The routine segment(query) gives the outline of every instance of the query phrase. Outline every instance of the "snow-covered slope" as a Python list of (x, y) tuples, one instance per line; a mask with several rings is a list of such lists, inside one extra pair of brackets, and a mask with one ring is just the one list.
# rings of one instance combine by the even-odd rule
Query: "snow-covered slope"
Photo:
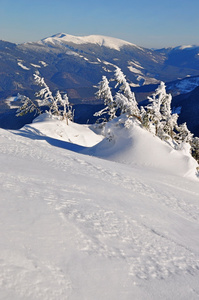
[(91, 130), (89, 125), (85, 125), (83, 126), (76, 123), (72, 123), (69, 119), (68, 123), (68, 127), (65, 121), (60, 122), (58, 118), (52, 116), (46, 113), (41, 115), (34, 120), (33, 119), (33, 124), (26, 125), (20, 130), (26, 132), (35, 132), (36, 129), (37, 134), (42, 136), (44, 135), (48, 137), (67, 142), (80, 145), (86, 147), (90, 147), (100, 142), (104, 137), (96, 134)]
[(197, 87), (199, 86), (199, 76), (192, 77), (188, 76), (187, 77), (182, 79), (182, 80), (175, 81), (168, 84), (167, 85), (168, 89), (172, 94), (174, 96), (188, 93), (192, 91)]
[[(1, 197), (0, 224), (1, 228), (0, 247), (0, 298), (8, 300), (56, 300), (60, 299), (83, 300), (115, 300), (122, 299), (127, 300), (198, 299), (199, 289), (198, 285), (199, 275), (199, 245), (198, 241), (199, 227), (199, 183), (197, 179), (190, 179), (174, 174), (168, 174), (153, 168), (133, 164), (129, 165), (77, 153), (82, 147), (71, 146), (76, 152), (67, 150), (70, 144), (57, 138), (56, 131), (57, 121), (50, 137), (43, 135), (49, 124), (49, 119), (46, 123), (37, 122), (18, 131), (11, 132), (0, 129), (0, 157)], [(72, 137), (73, 124), (69, 124), (67, 136)], [(88, 132), (86, 128), (82, 125), (82, 132)], [(146, 138), (146, 148), (150, 144)], [(90, 138), (94, 143), (94, 135)]]
[(176, 150), (168, 144), (160, 140), (160, 139), (149, 132), (143, 129), (134, 122), (123, 116), (107, 123), (106, 126), (105, 131), (110, 140), (106, 139), (103, 140), (98, 144), (84, 151), (86, 153), (107, 159), (127, 164), (133, 166), (144, 166), (148, 168), (154, 168), (160, 171), (182, 176), (190, 176), (195, 177), (195, 171), (197, 167), (197, 163), (190, 154), (190, 149), (188, 144), (185, 144), (182, 150)]
[(111, 37), (104, 36), (100, 35), (78, 36), (75, 36), (63, 33), (60, 33), (47, 38), (46, 38), (42, 40), (42, 43), (48, 44), (52, 44), (57, 45), (67, 43), (71, 43), (80, 45), (81, 44), (87, 44), (89, 43), (114, 49), (119, 51), (121, 47), (129, 45), (141, 49), (141, 48), (133, 44), (123, 40)]

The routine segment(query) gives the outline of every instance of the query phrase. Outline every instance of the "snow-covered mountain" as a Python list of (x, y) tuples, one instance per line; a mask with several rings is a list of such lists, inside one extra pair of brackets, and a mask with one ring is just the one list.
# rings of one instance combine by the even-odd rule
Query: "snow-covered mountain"
[[(54, 300), (61, 299), (116, 300), (120, 299), (133, 300), (198, 299), (199, 261), (199, 246), (198, 242), (199, 226), (199, 183), (193, 172), (195, 168), (192, 158), (186, 153), (169, 150), (168, 146), (135, 124), (129, 127), (117, 126), (113, 122), (111, 131), (119, 130), (115, 142), (102, 140), (102, 136), (96, 135), (89, 126), (70, 123), (69, 125), (43, 115), (32, 124), (25, 127), (18, 131), (8, 131), (0, 129), (1, 198), (0, 223), (1, 228), (0, 247), (0, 298), (8, 300)], [(81, 154), (90, 151), (91, 156)], [(126, 152), (126, 142), (128, 147)]]
[(75, 36), (67, 34), (61, 33), (51, 36), (50, 37), (42, 39), (41, 43), (51, 45), (61, 46), (62, 45), (66, 45), (69, 43), (80, 45), (83, 44), (93, 44), (106, 47), (112, 49), (120, 51), (120, 50), (123, 46), (127, 46), (127, 45), (135, 47), (140, 48), (140, 47), (126, 41), (119, 39), (110, 37), (98, 35), (80, 36)]
[[(82, 68), (81, 64), (86, 62), (88, 68), (92, 67), (93, 68), (98, 69), (100, 74), (105, 73), (109, 76), (114, 70), (117, 65), (123, 66), (125, 70), (130, 76), (133, 85), (137, 86), (152, 83), (157, 83), (159, 80), (150, 75), (150, 66), (147, 70), (146, 66), (157, 65), (157, 62), (161, 63), (163, 59), (162, 54), (154, 53), (150, 50), (122, 40), (106, 36), (94, 35), (79, 37), (61, 33), (41, 40), (36, 43), (28, 43), (22, 46), (29, 48), (41, 51), (41, 50), (49, 52), (62, 53), (62, 63), (67, 58), (63, 54), (71, 56), (75, 56), (76, 60), (79, 60), (79, 68)], [(93, 79), (96, 78), (96, 74), (93, 74)], [(86, 78), (88, 77), (85, 73)]]
[(127, 76), (127, 78), (131, 83), (132, 87), (138, 87), (150, 84), (157, 84), (162, 80), (166, 82), (184, 78), (188, 75), (193, 76), (197, 76), (199, 67), (199, 47), (185, 47), (156, 50), (147, 49), (119, 39), (97, 35), (78, 37), (62, 33), (41, 40), (37, 42), (32, 42), (19, 45), (1, 41), (0, 44), (0, 54), (1, 58), (0, 63), (0, 97), (4, 98), (18, 92), (25, 93), (31, 93), (35, 88), (32, 76), (37, 69), (45, 77), (52, 89), (67, 90), (74, 102), (89, 102), (94, 101), (94, 94), (93, 85), (95, 85), (101, 80), (101, 76), (105, 75), (110, 78), (115, 70), (115, 66), (119, 66)]
[[(76, 104), (100, 104), (95, 97), (96, 88), (94, 88), (105, 74), (109, 80), (112, 79), (116, 66), (120, 67), (130, 83), (132, 89), (136, 94), (136, 98), (138, 102), (144, 100), (156, 89), (157, 85), (161, 80), (167, 82), (168, 90), (174, 95), (189, 92), (198, 86), (199, 70), (199, 46), (184, 46), (154, 50), (144, 48), (122, 40), (110, 37), (95, 35), (80, 37), (73, 36), (68, 34), (60, 33), (37, 42), (32, 42), (18, 45), (2, 41), (0, 43), (0, 127), (7, 128), (18, 128), (26, 123), (26, 120), (16, 120), (14, 116), (16, 110), (15, 103), (11, 103), (10, 99), (14, 99), (18, 93), (34, 98), (34, 94), (38, 89), (33, 79), (33, 75), (38, 69), (53, 92), (58, 89), (62, 92), (67, 92), (71, 103)], [(87, 120), (91, 119), (91, 115), (87, 114)], [(77, 119), (82, 119), (79, 115)]]

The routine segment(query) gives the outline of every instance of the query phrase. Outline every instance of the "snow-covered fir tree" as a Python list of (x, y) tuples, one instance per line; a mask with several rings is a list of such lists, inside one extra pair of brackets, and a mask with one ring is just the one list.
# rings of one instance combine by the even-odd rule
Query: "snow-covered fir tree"
[(74, 117), (74, 112), (71, 105), (70, 106), (69, 100), (67, 94), (62, 95), (58, 90), (55, 95), (54, 97), (53, 94), (43, 78), (40, 76), (39, 72), (38, 72), (33, 75), (36, 83), (37, 84), (42, 87), (40, 91), (36, 92), (35, 96), (38, 98), (36, 99), (34, 103), (32, 100), (25, 96), (21, 97), (22, 106), (18, 109), (17, 114), (17, 116), (21, 116), (24, 114), (35, 111), (37, 115), (38, 114), (42, 113), (40, 107), (44, 107), (46, 106), (48, 107), (47, 112), (52, 115), (58, 116), (61, 120), (66, 120), (66, 121), (68, 125), (68, 120), (69, 120), (73, 121)]
[(18, 109), (16, 113), (16, 116), (22, 116), (28, 113), (34, 113), (35, 116), (41, 114), (41, 111), (36, 102), (35, 104), (29, 97), (22, 95), (18, 94), (17, 96), (17, 100), (20, 100), (22, 104)]
[(45, 106), (45, 105), (50, 107), (54, 101), (54, 98), (50, 89), (46, 83), (44, 79), (44, 78), (39, 75), (39, 72), (36, 72), (33, 76), (36, 84), (42, 87), (42, 89), (35, 94), (36, 97), (42, 100), (42, 105)]
[(195, 158), (198, 163), (199, 163), (199, 137), (194, 137), (191, 141), (191, 153), (194, 158)]
[(170, 140), (174, 138), (175, 134), (174, 130), (177, 126), (177, 122), (178, 116), (177, 114), (172, 114), (171, 107), (171, 102), (172, 98), (171, 94), (167, 94), (166, 89), (164, 82), (161, 82), (160, 84), (151, 97), (148, 97), (149, 103), (145, 108), (142, 108), (141, 113), (142, 122), (143, 126), (147, 128), (148, 130), (153, 132), (153, 127), (154, 129), (154, 133), (163, 140)]
[[(119, 67), (116, 67), (115, 75), (115, 79), (114, 79), (117, 83), (116, 82), (115, 88), (119, 87), (119, 91), (115, 93), (117, 94), (113, 97), (110, 86), (109, 87), (109, 82), (105, 75), (103, 77), (98, 86), (98, 90), (96, 93), (97, 98), (102, 99), (104, 102), (105, 108), (98, 112), (93, 115), (97, 116), (101, 116), (105, 114), (109, 115), (108, 121), (112, 120), (116, 115), (126, 114), (129, 117), (135, 117), (139, 119), (140, 119), (140, 111), (134, 94), (131, 90), (130, 86), (127, 81), (125, 76)], [(106, 118), (105, 117), (102, 121), (107, 122)]]
[(136, 100), (135, 95), (131, 90), (130, 86), (126, 79), (126, 77), (123, 73), (121, 69), (118, 67), (116, 67), (115, 74), (114, 73), (116, 82), (115, 88), (119, 87), (119, 90), (116, 94), (114, 98), (117, 107), (121, 110), (121, 114), (126, 113), (129, 117), (131, 116), (135, 117), (140, 118), (140, 111)]
[(49, 109), (49, 113), (53, 115), (59, 116), (60, 114), (60, 102), (62, 99), (61, 95), (59, 91), (57, 91), (55, 96), (54, 96), (51, 104)]
[(67, 94), (63, 94), (63, 98), (59, 90), (57, 91), (55, 96), (54, 97), (50, 89), (43, 78), (39, 76), (38, 72), (37, 74), (34, 74), (34, 76), (36, 83), (43, 87), (42, 88), (35, 96), (39, 97), (43, 98), (43, 103), (49, 106), (49, 112), (50, 114), (58, 116), (61, 120), (66, 120), (66, 121), (68, 125), (68, 120), (69, 120), (73, 121), (74, 115), (74, 113), (72, 107), (69, 102), (69, 100)]
[(179, 142), (178, 143), (178, 144), (183, 143), (189, 143), (191, 144), (193, 139), (193, 135), (188, 128), (186, 122), (182, 124), (181, 123), (178, 127), (177, 125), (176, 128), (177, 133), (175, 135), (175, 141)]
[[(199, 160), (199, 139), (195, 138), (193, 143), (193, 134), (188, 129), (186, 123), (179, 125), (177, 124), (178, 114), (172, 113), (171, 104), (172, 98), (171, 94), (167, 94), (165, 83), (162, 81), (151, 97), (148, 97), (149, 103), (146, 107), (142, 107), (139, 109), (134, 93), (132, 93), (130, 86), (127, 81), (125, 76), (118, 66), (115, 71), (115, 78), (116, 82), (115, 88), (120, 88), (113, 98), (107, 77), (103, 76), (98, 86), (98, 90), (96, 96), (104, 101), (105, 108), (94, 114), (101, 117), (104, 113), (109, 115), (108, 121), (110, 121), (120, 114), (124, 114), (128, 118), (135, 117), (143, 127), (157, 136), (164, 141), (168, 142), (172, 147), (180, 149), (190, 147), (192, 152)], [(105, 118), (102, 121), (107, 122)], [(125, 121), (127, 125), (128, 121)]]
[[(100, 117), (105, 114), (106, 114), (109, 116), (108, 121), (112, 120), (116, 115), (117, 108), (113, 99), (110, 86), (109, 87), (109, 82), (106, 76), (102, 76), (102, 81), (99, 82), (98, 87), (97, 85), (98, 90), (96, 93), (96, 97), (104, 101), (105, 108), (94, 114), (94, 116), (98, 116)], [(107, 122), (107, 120), (104, 116), (103, 118), (100, 118), (105, 122)]]
[[(189, 130), (186, 123), (178, 125), (177, 121), (178, 119), (178, 114), (172, 114), (171, 105), (172, 98), (171, 94), (166, 94), (166, 85), (162, 81), (155, 92), (148, 99), (150, 103), (145, 107), (141, 107), (141, 123), (143, 127), (152, 132), (160, 138), (165, 141), (169, 142), (170, 145), (178, 149), (189, 149), (193, 157), (199, 162), (199, 138), (193, 138), (193, 134)], [(155, 128), (155, 130), (152, 129)]]
[(68, 125), (68, 120), (73, 121), (74, 119), (74, 111), (72, 107), (69, 102), (68, 95), (66, 94), (63, 95), (63, 98), (61, 95), (59, 91), (58, 91), (56, 95), (56, 97), (58, 97), (60, 105), (58, 112), (59, 112), (59, 116), (60, 116), (62, 120), (66, 120)]

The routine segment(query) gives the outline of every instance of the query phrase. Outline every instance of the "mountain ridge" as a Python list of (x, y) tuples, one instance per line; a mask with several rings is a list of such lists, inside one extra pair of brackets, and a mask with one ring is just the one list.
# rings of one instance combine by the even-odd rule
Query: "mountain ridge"
[[(10, 43), (5, 41), (0, 41), (0, 114), (6, 112), (10, 113), (11, 107), (6, 99), (19, 93), (34, 99), (34, 93), (38, 90), (38, 86), (34, 82), (33, 75), (36, 71), (40, 72), (53, 92), (57, 90), (67, 93), (72, 104), (101, 104), (95, 97), (96, 88), (95, 87), (104, 75), (110, 80), (113, 78), (115, 69), (117, 67), (121, 68), (136, 95), (138, 102), (146, 99), (161, 81), (168, 83), (169, 91), (174, 95), (190, 91), (198, 85), (199, 71), (199, 47), (193, 46), (191, 48), (187, 46), (155, 50), (143, 48), (119, 39), (98, 35), (93, 35), (85, 37), (76, 37), (62, 33), (34, 42), (19, 44)], [(4, 126), (5, 120), (0, 122), (0, 126)], [(53, 41), (54, 38), (57, 43), (46, 43)], [(185, 88), (185, 82), (189, 89)]]
[(59, 43), (68, 43), (66, 42), (77, 44), (95, 44), (117, 50), (119, 51), (121, 47), (125, 46), (126, 45), (135, 47), (140, 49), (142, 48), (134, 44), (121, 39), (111, 37), (107, 36), (99, 35), (77, 36), (76, 36), (63, 33), (59, 33), (43, 39), (39, 41), (45, 44), (58, 42)]

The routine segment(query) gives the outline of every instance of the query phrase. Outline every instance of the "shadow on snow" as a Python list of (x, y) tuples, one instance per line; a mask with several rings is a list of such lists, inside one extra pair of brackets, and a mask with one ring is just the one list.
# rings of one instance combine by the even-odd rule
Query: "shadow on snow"
[(29, 138), (33, 140), (43, 140), (50, 144), (50, 145), (75, 152), (80, 152), (85, 149), (87, 149), (88, 148), (71, 142), (64, 141), (46, 136), (42, 134), (41, 133), (40, 131), (27, 125), (26, 126), (24, 129), (17, 131), (13, 131), (14, 134), (19, 135), (24, 137)]

